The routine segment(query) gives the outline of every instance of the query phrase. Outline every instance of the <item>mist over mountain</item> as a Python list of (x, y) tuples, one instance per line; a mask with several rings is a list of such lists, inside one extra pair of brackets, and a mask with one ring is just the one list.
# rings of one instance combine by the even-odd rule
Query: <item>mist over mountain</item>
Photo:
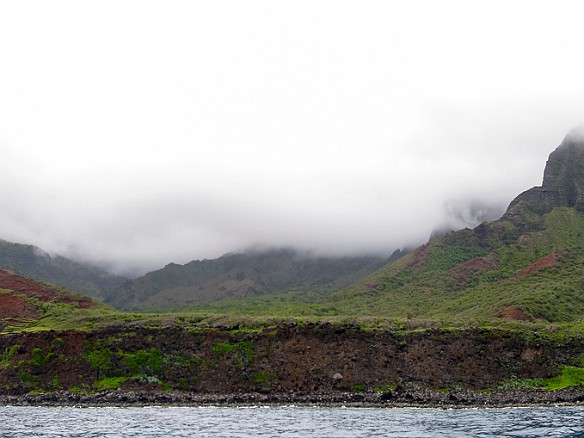
[(57, 255), (51, 255), (39, 248), (32, 245), (26, 245), (8, 242), (0, 239), (0, 268), (11, 271), (17, 274), (36, 280), (67, 288), (71, 291), (82, 293), (101, 299), (106, 294), (112, 291), (128, 278), (114, 275), (98, 267), (82, 263)]
[(364, 315), (391, 315), (412, 318), (504, 318), (525, 320), (540, 319), (551, 321), (575, 321), (584, 313), (584, 278), (581, 267), (584, 263), (584, 137), (579, 129), (569, 133), (560, 145), (550, 154), (546, 164), (542, 184), (523, 192), (514, 199), (500, 219), (481, 223), (473, 229), (466, 228), (437, 238), (397, 261), (360, 280), (345, 291), (334, 294), (329, 302), (341, 313), (351, 310)]
[(476, 200), (449, 200), (444, 204), (445, 216), (445, 221), (433, 230), (430, 236), (431, 240), (441, 237), (449, 232), (459, 230), (465, 228), (473, 228), (482, 223), (500, 218), (505, 211), (505, 207), (500, 204), (489, 204)]
[(577, 127), (569, 132), (560, 146), (550, 154), (545, 168), (542, 186), (531, 188), (514, 199), (508, 209), (506, 216), (512, 218), (516, 215), (521, 216), (525, 208), (541, 215), (550, 211), (555, 207), (565, 207), (574, 208), (580, 211), (584, 211), (584, 127)]
[[(319, 297), (343, 288), (387, 263), (388, 257), (363, 256), (345, 257), (327, 257), (312, 255), (289, 249), (274, 249), (261, 251), (257, 250), (244, 253), (227, 254), (217, 259), (192, 261), (184, 265), (180, 265), (172, 263), (159, 270), (151, 272), (142, 277), (127, 282), (104, 296), (105, 302), (121, 309), (159, 309), (178, 308), (236, 298), (247, 298), (292, 291), (301, 291), (313, 297)], [(393, 254), (393, 259), (398, 259), (400, 255), (399, 251)]]
[(173, 263), (133, 280), (109, 276), (105, 272), (56, 256), (52, 256), (33, 246), (2, 242), (0, 267), (96, 296), (119, 308), (149, 310), (196, 308), (219, 312), (229, 309), (238, 313), (264, 311), (285, 315), (298, 311), (327, 316), (360, 314), (396, 317), (443, 319), (457, 315), (463, 318), (480, 318), (545, 319), (551, 321), (570, 321), (584, 313), (582, 266), (584, 262), (584, 137), (580, 128), (570, 132), (547, 159), (542, 184), (517, 195), (499, 219), (489, 220), (500, 215), (496, 205), (474, 201), (447, 202), (448, 224), (462, 229), (445, 232), (412, 251), (402, 247), (389, 257), (369, 256), (332, 257), (313, 252), (256, 247), (246, 252), (228, 253), (216, 259), (194, 260), (183, 265)]
[(214, 260), (194, 261), (184, 265), (172, 264), (123, 285), (104, 299), (114, 306), (127, 309), (195, 309), (218, 313), (226, 312), (241, 315), (316, 315), (320, 317), (355, 316), (404, 319), (408, 321), (441, 320), (457, 321), (506, 319), (574, 322), (584, 314), (584, 278), (581, 267), (584, 263), (584, 138), (571, 131), (547, 159), (542, 184), (519, 194), (502, 214), (495, 208), (474, 202), (450, 203), (451, 223), (464, 228), (438, 236), (412, 251), (398, 250), (389, 258), (344, 258), (310, 257), (291, 250), (256, 251), (251, 253), (229, 254)]

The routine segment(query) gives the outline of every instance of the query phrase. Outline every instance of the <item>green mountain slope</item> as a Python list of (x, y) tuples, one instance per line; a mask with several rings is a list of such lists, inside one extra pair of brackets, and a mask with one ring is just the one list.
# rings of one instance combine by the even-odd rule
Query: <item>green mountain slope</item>
[(474, 230), (459, 231), (427, 244), (403, 259), (361, 280), (349, 289), (334, 296), (331, 303), (339, 312), (396, 317), (435, 319), (481, 319), (499, 316), (515, 319), (545, 319), (551, 321), (572, 321), (584, 316), (584, 214), (574, 209), (557, 207), (543, 217), (543, 229), (526, 233), (510, 244), (479, 238)]
[(500, 220), (482, 224), (473, 230), (467, 229), (452, 233), (431, 242), (398, 261), (361, 280), (348, 289), (333, 296), (328, 302), (337, 312), (395, 317), (441, 319), (479, 319), (499, 317), (513, 319), (544, 319), (550, 321), (572, 321), (584, 317), (584, 138), (576, 132), (569, 134), (558, 148), (551, 154), (547, 163), (542, 186), (528, 190), (517, 197)]
[(306, 294), (290, 291), (248, 298), (226, 298), (220, 301), (197, 307), (200, 311), (252, 315), (336, 317), (377, 317), (412, 321), (412, 326), (425, 320), (459, 321), (463, 323), (501, 318), (520, 320), (545, 320), (553, 322), (571, 322), (584, 318), (584, 136), (572, 131), (549, 157), (544, 174), (542, 186), (530, 189), (518, 196), (499, 220), (484, 223), (475, 228), (451, 232), (426, 244), (396, 261), (392, 260), (375, 272), (360, 279), (344, 290), (306, 299)]
[(101, 298), (127, 280), (123, 277), (110, 274), (104, 270), (96, 267), (74, 261), (61, 256), (51, 256), (38, 248), (31, 245), (16, 244), (0, 239), (0, 268), (9, 270), (19, 275), (36, 280), (55, 284), (76, 292), (84, 293), (96, 298)]
[(204, 304), (226, 299), (243, 299), (280, 293), (291, 290), (317, 297), (342, 289), (361, 277), (374, 271), (386, 263), (387, 259), (376, 257), (347, 257), (341, 258), (319, 257), (307, 257), (290, 250), (283, 249), (257, 253), (229, 254), (213, 260), (193, 261), (185, 265), (171, 264), (160, 270), (152, 272), (138, 279), (127, 282), (117, 289), (104, 296), (105, 302), (121, 309), (165, 309)]

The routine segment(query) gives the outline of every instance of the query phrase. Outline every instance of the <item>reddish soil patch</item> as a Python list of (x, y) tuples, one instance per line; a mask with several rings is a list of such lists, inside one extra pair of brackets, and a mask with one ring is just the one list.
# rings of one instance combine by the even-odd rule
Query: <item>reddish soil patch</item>
[(516, 306), (508, 306), (503, 309), (497, 313), (496, 317), (509, 320), (524, 321), (528, 321), (532, 319), (531, 317)]
[(48, 302), (60, 302), (70, 304), (75, 304), (80, 308), (89, 308), (95, 305), (94, 301), (87, 297), (77, 297), (69, 294), (49, 285), (19, 276), (7, 271), (0, 269), (0, 289), (10, 290), (27, 297), (35, 298), (41, 301)]
[(493, 255), (487, 255), (489, 256), (469, 260), (450, 269), (449, 272), (455, 276), (457, 285), (464, 285), (469, 281), (469, 277), (474, 273), (484, 273), (496, 268), (497, 264)]
[(0, 319), (20, 319), (24, 318), (29, 319), (35, 319), (39, 317), (35, 306), (27, 301), (24, 297), (10, 294), (0, 294)]
[(59, 295), (60, 291), (47, 285), (42, 284), (32, 280), (16, 275), (4, 270), (0, 270), (0, 288), (9, 290), (23, 294), (29, 297), (33, 297), (43, 301), (51, 301)]
[(476, 258), (463, 263), (459, 266), (469, 270), (483, 273), (493, 269), (496, 267), (496, 262), (493, 256), (491, 255), (484, 257), (480, 258)]
[(422, 246), (415, 252), (415, 260), (409, 265), (412, 267), (417, 270), (421, 269), (425, 264), (427, 259), (429, 248), (427, 244)]
[(523, 269), (518, 272), (514, 275), (514, 278), (520, 278), (529, 275), (534, 272), (556, 265), (558, 262), (558, 254), (555, 252), (553, 252), (540, 259)]

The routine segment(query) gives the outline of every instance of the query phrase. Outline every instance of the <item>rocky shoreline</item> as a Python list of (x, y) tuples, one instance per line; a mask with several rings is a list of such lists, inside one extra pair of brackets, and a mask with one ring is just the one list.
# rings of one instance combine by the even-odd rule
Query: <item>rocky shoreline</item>
[(166, 392), (106, 391), (95, 393), (75, 393), (63, 391), (49, 393), (18, 395), (0, 395), (0, 404), (6, 406), (52, 406), (101, 407), (107, 406), (128, 407), (159, 406), (219, 406), (223, 407), (244, 406), (283, 406), (287, 405), (306, 406), (388, 407), (453, 408), (482, 408), (532, 406), (584, 405), (584, 390), (574, 388), (552, 391), (530, 389), (526, 390), (494, 390), (490, 392), (481, 392), (469, 390), (456, 390), (441, 392), (424, 389), (398, 389), (381, 393), (355, 393), (341, 392), (321, 394), (271, 394), (253, 393), (231, 394), (205, 394), (186, 392)]

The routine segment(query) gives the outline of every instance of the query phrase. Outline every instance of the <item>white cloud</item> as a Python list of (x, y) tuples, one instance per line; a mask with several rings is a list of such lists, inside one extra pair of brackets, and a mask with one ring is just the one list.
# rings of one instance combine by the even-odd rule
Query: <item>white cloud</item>
[(433, 2), (297, 2), (286, 4), (265, 1), (212, 3), (208, 2), (107, 1), (91, 4), (70, 1), (10, 3), (0, 5), (0, 146), (4, 159), (0, 164), (0, 238), (37, 244), (47, 250), (73, 254), (121, 269), (153, 269), (171, 261), (184, 262), (254, 245), (294, 245), (332, 253), (376, 251), (390, 254), (396, 247), (424, 242), (434, 228), (448, 219), (448, 205), (477, 201), (503, 208), (517, 193), (540, 183), (546, 158), (570, 128), (583, 122), (584, 92), (579, 20), (583, 7), (577, 2), (493, 2), (483, 5), (459, 1)]

